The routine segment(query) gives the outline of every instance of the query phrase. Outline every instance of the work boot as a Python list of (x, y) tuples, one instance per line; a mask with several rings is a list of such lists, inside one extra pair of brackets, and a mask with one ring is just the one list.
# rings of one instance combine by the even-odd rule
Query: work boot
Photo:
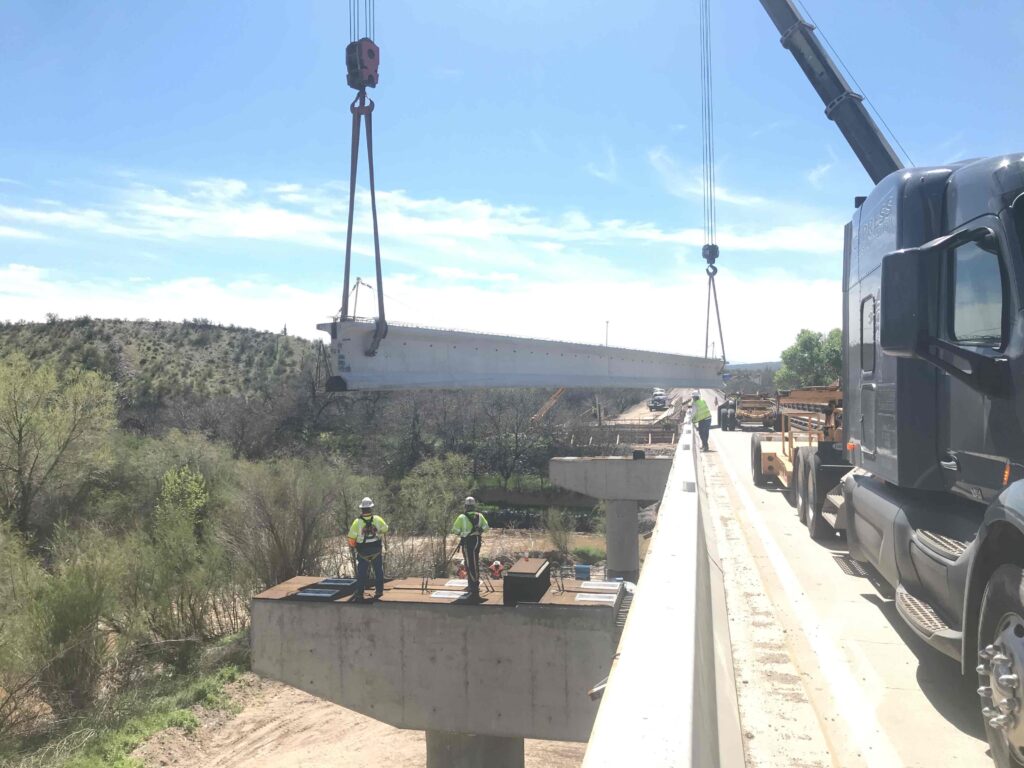
[(383, 591), (376, 591), (373, 597), (375, 600), (379, 599), (384, 595)]

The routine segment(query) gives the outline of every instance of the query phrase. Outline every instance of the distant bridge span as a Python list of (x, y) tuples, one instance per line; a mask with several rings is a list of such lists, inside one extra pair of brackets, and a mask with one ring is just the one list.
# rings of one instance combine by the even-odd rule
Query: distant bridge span
[(492, 387), (572, 387), (601, 388), (660, 387), (719, 387), (723, 362), (713, 359), (612, 347), (402, 325), (391, 323), (375, 355), (368, 356), (376, 326), (373, 320), (349, 319), (316, 326), (331, 335), (330, 350), (331, 373), (326, 384), (331, 391), (354, 390), (462, 389)]

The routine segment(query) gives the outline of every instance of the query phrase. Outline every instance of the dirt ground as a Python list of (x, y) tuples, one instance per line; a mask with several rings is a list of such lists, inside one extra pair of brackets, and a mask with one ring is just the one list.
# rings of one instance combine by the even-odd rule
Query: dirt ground
[[(546, 531), (537, 529), (490, 529), (483, 538), (482, 560), (486, 561), (500, 555), (510, 555), (532, 551), (544, 552), (552, 550), (554, 546)], [(589, 547), (605, 551), (605, 534), (574, 533), (570, 535), (570, 550), (581, 547)]]
[[(177, 727), (162, 731), (134, 751), (133, 755), (148, 767), (213, 768), (335, 768), (343, 764), (347, 768), (376, 768), (382, 764), (393, 768), (421, 768), (426, 765), (424, 732), (397, 729), (284, 685), (246, 674), (227, 689), (241, 711), (237, 714), (196, 708), (201, 725), (192, 735)], [(585, 744), (526, 740), (526, 767), (531, 768), (574, 768), (582, 764)]]

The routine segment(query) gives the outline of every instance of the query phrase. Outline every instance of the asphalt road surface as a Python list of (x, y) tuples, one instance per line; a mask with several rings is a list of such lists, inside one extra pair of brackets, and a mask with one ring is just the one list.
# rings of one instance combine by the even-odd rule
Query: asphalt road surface
[(959, 665), (918, 639), (897, 614), (889, 586), (874, 572), (850, 560), (842, 537), (825, 542), (813, 541), (778, 488), (758, 489), (752, 485), (749, 460), (750, 432), (722, 432), (713, 430), (710, 453), (702, 454), (705, 487), (725, 574), (740, 707), (748, 766), (936, 766), (991, 766), (976, 696), (959, 675)]

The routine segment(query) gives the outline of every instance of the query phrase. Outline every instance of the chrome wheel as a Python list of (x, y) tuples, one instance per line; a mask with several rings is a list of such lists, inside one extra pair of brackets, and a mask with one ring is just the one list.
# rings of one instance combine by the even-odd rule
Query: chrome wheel
[(1021, 679), (1024, 674), (1024, 620), (1017, 613), (1008, 613), (997, 623), (994, 640), (979, 652), (979, 663), (976, 669), (981, 684), (977, 691), (982, 703), (982, 713), (989, 727), (1003, 738), (1010, 754), (1019, 763), (1024, 763), (1024, 720), (1022, 716)]

